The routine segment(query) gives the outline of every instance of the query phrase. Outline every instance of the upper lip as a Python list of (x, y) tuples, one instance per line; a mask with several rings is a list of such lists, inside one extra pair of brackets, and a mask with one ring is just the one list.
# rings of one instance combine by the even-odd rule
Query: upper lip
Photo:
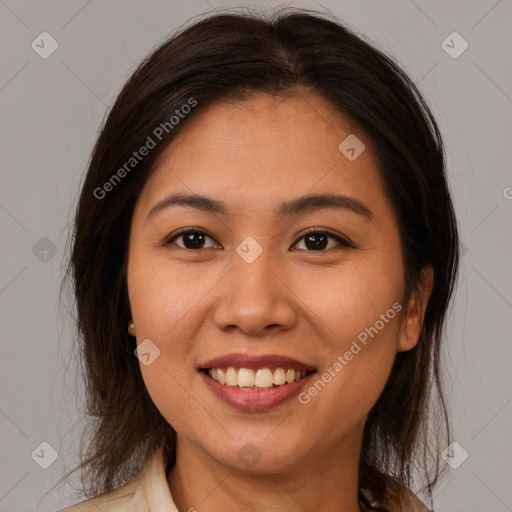
[(252, 356), (240, 353), (231, 353), (216, 357), (199, 365), (199, 369), (220, 368), (230, 367), (254, 369), (269, 367), (280, 367), (286, 369), (294, 369), (310, 371), (315, 369), (314, 367), (286, 356), (271, 354), (267, 354), (256, 356)]

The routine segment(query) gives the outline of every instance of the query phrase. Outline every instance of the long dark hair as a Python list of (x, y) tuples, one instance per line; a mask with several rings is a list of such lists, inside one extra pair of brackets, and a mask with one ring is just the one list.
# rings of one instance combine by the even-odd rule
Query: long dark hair
[[(128, 481), (163, 441), (172, 465), (177, 435), (152, 402), (143, 381), (134, 350), (136, 341), (126, 333), (130, 314), (126, 277), (129, 230), (135, 203), (161, 152), (197, 112), (220, 99), (244, 100), (256, 92), (272, 95), (291, 94), (299, 89), (320, 96), (355, 124), (371, 144), (388, 197), (398, 220), (402, 246), (406, 287), (405, 302), (418, 284), (422, 269), (431, 264), (435, 278), (418, 345), (410, 351), (398, 353), (388, 383), (366, 421), (360, 464), (360, 486), (371, 485), (377, 495), (385, 491), (384, 475), (388, 475), (409, 487), (418, 469), (430, 494), (443, 469), (439, 454), (450, 438), (449, 422), (441, 385), (440, 349), (443, 329), (457, 273), (459, 246), (456, 222), (447, 184), (443, 143), (435, 121), (419, 91), (397, 64), (391, 59), (329, 15), (309, 10), (286, 8), (266, 14), (238, 11), (209, 15), (182, 28), (150, 54), (130, 77), (108, 114), (93, 151), (77, 207), (73, 235), (71, 259), (65, 282), (71, 279), (76, 300), (79, 347), (85, 379), (88, 416), (92, 416), (92, 431), (81, 463), (83, 495), (89, 497), (108, 492)], [(147, 144), (150, 135), (156, 147), (135, 162), (132, 153)]]

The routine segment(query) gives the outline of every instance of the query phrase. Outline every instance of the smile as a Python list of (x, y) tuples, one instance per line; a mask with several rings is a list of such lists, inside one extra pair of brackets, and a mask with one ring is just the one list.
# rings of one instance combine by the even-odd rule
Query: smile
[(273, 354), (251, 355), (240, 353), (227, 354), (205, 361), (197, 367), (198, 372), (207, 388), (223, 402), (230, 406), (243, 411), (252, 412), (268, 411), (295, 397), (318, 370), (309, 364), (290, 357)]
[(299, 369), (276, 367), (267, 367), (256, 369), (246, 368), (242, 367), (238, 368), (231, 366), (222, 368), (210, 368), (204, 370), (212, 379), (223, 385), (246, 391), (257, 390), (267, 390), (293, 383), (302, 379), (307, 375), (308, 371)]

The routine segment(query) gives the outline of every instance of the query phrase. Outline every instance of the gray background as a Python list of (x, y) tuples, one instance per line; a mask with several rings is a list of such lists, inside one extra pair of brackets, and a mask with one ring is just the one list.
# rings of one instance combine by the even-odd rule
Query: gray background
[[(81, 412), (83, 396), (71, 350), (70, 298), (65, 295), (60, 309), (58, 292), (66, 257), (66, 243), (73, 205), (98, 127), (133, 67), (163, 38), (187, 19), (211, 9), (252, 4), (242, 2), (192, 1), (58, 1), (48, 2), (0, 0), (2, 52), (0, 90), (2, 128), (0, 218), (2, 228), (0, 298), (2, 319), (0, 423), (1, 435), (0, 512), (45, 511), (73, 503), (71, 484), (64, 484), (42, 497), (77, 461), (78, 438), (84, 424)], [(335, 16), (397, 59), (421, 89), (438, 122), (446, 145), (449, 176), (464, 246), (460, 280), (447, 331), (449, 346), (446, 356), (446, 381), (456, 440), (469, 456), (459, 467), (450, 470), (435, 499), (435, 511), (493, 512), (512, 511), (511, 467), (512, 452), (511, 319), (510, 220), (512, 205), (511, 147), (512, 101), (510, 56), (512, 8), (511, 0), (467, 1), (328, 1), (323, 3)], [(59, 43), (56, 51), (44, 60), (30, 45), (45, 30)], [(456, 30), (470, 46), (457, 58), (452, 58), (440, 44)], [(58, 456), (46, 470), (39, 466), (52, 461), (52, 452), (43, 442), (51, 444)], [(293, 2), (295, 6), (323, 8), (315, 2)], [(458, 447), (453, 458), (455, 467), (464, 453)], [(445, 43), (460, 51), (461, 40)], [(259, 2), (257, 6), (277, 6), (281, 2)]]

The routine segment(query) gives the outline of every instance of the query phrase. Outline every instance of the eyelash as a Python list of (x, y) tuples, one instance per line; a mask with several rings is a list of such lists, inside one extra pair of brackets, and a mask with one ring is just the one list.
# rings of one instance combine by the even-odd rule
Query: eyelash
[[(293, 245), (293, 247), (310, 234), (324, 234), (338, 242), (343, 247), (352, 248), (356, 248), (356, 245), (344, 237), (337, 234), (326, 228), (312, 228), (312, 229), (302, 234)], [(180, 237), (186, 234), (192, 233), (205, 235), (215, 241), (216, 240), (206, 232), (201, 229), (190, 228), (186, 228), (164, 241), (163, 246), (169, 246)], [(180, 248), (188, 251), (197, 252), (210, 249), (210, 248), (196, 250), (183, 247), (180, 246)], [(304, 249), (308, 252), (326, 252), (330, 249), (327, 249), (316, 251)]]

